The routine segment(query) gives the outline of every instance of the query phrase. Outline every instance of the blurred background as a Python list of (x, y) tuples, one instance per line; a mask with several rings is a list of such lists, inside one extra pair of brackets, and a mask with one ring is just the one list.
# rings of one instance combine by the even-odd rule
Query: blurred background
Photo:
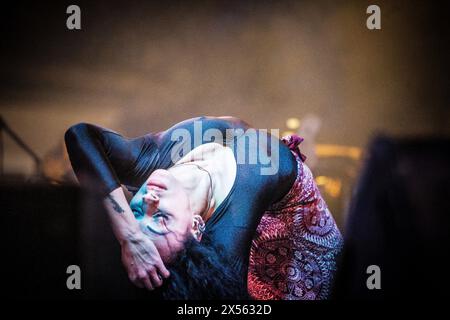
[[(280, 134), (298, 133), (306, 138), (301, 148), (341, 229), (345, 221), (346, 207), (368, 142), (377, 133), (399, 136), (450, 136), (448, 51), (448, 5), (440, 2), (423, 1), (180, 1), (156, 2), (132, 1), (16, 1), (2, 4), (1, 35), (0, 114), (9, 127), (42, 159), (41, 167), (45, 175), (57, 182), (74, 181), (63, 143), (65, 129), (78, 122), (88, 122), (111, 128), (130, 137), (164, 129), (184, 119), (202, 115), (230, 115), (242, 118), (257, 128), (280, 129)], [(8, 135), (2, 134), (2, 174), (29, 177), (36, 173), (33, 161)], [(66, 9), (72, 3), (81, 7), (81, 30), (66, 29)], [(381, 30), (368, 30), (366, 9), (371, 3), (381, 7)]]

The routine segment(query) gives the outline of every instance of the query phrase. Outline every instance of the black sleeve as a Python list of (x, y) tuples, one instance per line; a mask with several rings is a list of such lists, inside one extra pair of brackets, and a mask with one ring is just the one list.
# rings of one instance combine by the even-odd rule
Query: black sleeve
[(74, 171), (81, 185), (98, 188), (101, 193), (105, 196), (122, 184), (138, 188), (146, 179), (156, 164), (158, 157), (158, 149), (152, 138), (151, 134), (136, 138), (130, 139), (124, 137), (118, 133), (111, 130), (94, 125), (85, 123), (79, 123), (69, 128), (65, 134), (65, 142), (69, 157)]
[[(227, 128), (245, 128), (249, 125), (237, 118), (227, 117), (198, 117), (183, 121), (162, 132), (151, 133), (135, 138), (127, 138), (114, 131), (91, 124), (85, 123), (80, 123), (71, 127), (66, 131), (65, 138), (66, 146), (73, 169), (81, 185), (98, 188), (102, 194), (106, 195), (121, 185), (125, 185), (131, 192), (136, 191), (141, 186), (154, 170), (159, 168), (167, 169), (187, 152), (194, 148), (194, 139), (188, 139), (187, 143), (190, 148), (184, 148), (185, 144), (179, 143), (172, 135), (178, 129), (185, 129), (193, 136), (195, 136), (195, 121), (201, 121), (201, 135), (207, 130), (212, 128), (220, 130), (225, 138)], [(172, 158), (173, 153), (178, 157)]]

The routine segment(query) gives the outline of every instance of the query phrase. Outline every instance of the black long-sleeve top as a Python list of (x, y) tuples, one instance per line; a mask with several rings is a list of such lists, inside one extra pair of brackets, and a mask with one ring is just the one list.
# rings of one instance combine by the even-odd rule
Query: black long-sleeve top
[[(290, 189), (296, 178), (297, 166), (295, 158), (287, 147), (276, 138), (263, 130), (256, 130), (240, 119), (229, 117), (198, 117), (181, 122), (162, 132), (151, 133), (135, 138), (127, 138), (114, 131), (91, 124), (82, 123), (75, 125), (68, 129), (65, 135), (66, 146), (72, 166), (81, 184), (96, 183), (104, 196), (121, 185), (125, 186), (133, 193), (137, 191), (155, 169), (169, 169), (178, 160), (199, 143), (217, 142), (232, 147), (236, 159), (245, 157), (245, 161), (237, 161), (236, 179), (229, 193), (206, 223), (206, 232), (211, 239), (225, 248), (227, 254), (236, 261), (245, 282), (251, 242), (262, 215), (269, 206), (281, 199)], [(223, 141), (194, 141), (194, 139), (180, 139), (179, 129), (189, 132), (193, 138), (199, 131), (202, 135), (210, 133), (209, 129), (218, 130), (222, 135)], [(260, 163), (265, 160), (261, 155), (271, 155), (272, 164)], [(268, 171), (270, 166), (279, 168), (271, 174), (262, 174), (264, 168)], [(249, 137), (256, 132), (257, 145), (252, 143)], [(230, 130), (235, 129), (234, 133), (230, 139)]]

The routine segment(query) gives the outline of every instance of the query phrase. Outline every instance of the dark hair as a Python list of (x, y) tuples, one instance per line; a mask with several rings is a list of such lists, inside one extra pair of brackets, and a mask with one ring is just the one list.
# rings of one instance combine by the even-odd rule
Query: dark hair
[(183, 249), (174, 258), (167, 267), (171, 274), (160, 289), (163, 298), (171, 300), (192, 300), (215, 299), (247, 299), (248, 297), (246, 286), (238, 270), (234, 268), (229, 258), (225, 255), (222, 247), (215, 244), (204, 234), (201, 243), (192, 237), (188, 238)]

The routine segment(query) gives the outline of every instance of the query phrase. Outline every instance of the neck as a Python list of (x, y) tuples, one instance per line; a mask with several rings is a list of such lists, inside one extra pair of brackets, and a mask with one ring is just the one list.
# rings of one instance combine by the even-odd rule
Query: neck
[(214, 196), (216, 185), (217, 187), (218, 176), (217, 171), (213, 170), (212, 166), (205, 161), (192, 161), (194, 162), (181, 163), (169, 169), (181, 183), (189, 196), (191, 208), (194, 214), (199, 214), (205, 222), (210, 218), (216, 207), (216, 201)]
[[(182, 184), (189, 196), (192, 210), (195, 214), (199, 214), (206, 221), (227, 196), (235, 180), (237, 167), (233, 152), (232, 150), (217, 143), (207, 143), (192, 150), (179, 161), (176, 165), (169, 169)], [(212, 182), (212, 195), (211, 192), (211, 182), (210, 184), (208, 173), (210, 174)], [(207, 172), (200, 170), (195, 166), (197, 165), (206, 170)]]

